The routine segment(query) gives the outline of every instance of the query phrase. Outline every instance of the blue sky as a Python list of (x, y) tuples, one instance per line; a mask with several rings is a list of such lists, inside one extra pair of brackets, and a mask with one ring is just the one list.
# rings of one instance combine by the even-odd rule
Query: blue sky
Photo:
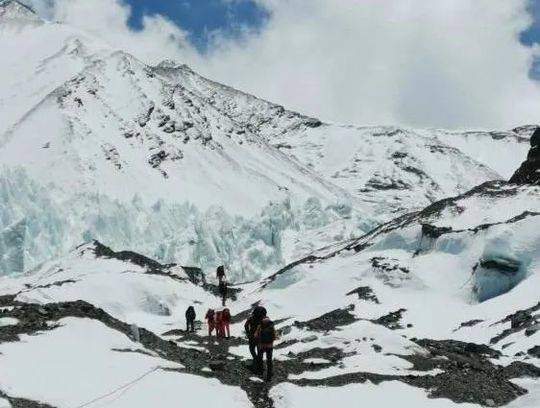
[[(531, 27), (527, 30), (521, 34), (521, 42), (527, 45), (540, 44), (540, 0), (529, 0), (529, 11), (533, 17), (534, 21)], [(540, 59), (536, 59), (533, 63), (531, 67), (530, 76), (535, 79), (540, 80)]]
[[(167, 17), (190, 34), (190, 40), (200, 49), (205, 49), (211, 32), (218, 29), (232, 36), (237, 35), (241, 27), (257, 28), (263, 26), (269, 17), (265, 9), (253, 0), (121, 0), (125, 3), (130, 5), (132, 12), (128, 24), (132, 29), (140, 29), (142, 25), (142, 18), (143, 14), (154, 15), (159, 14)], [(540, 0), (529, 0), (529, 11), (534, 19), (533, 25), (527, 30), (521, 34), (521, 40), (525, 45), (540, 44)]]
[(242, 27), (258, 28), (265, 24), (268, 18), (266, 10), (262, 8), (253, 0), (122, 0), (131, 6), (132, 12), (128, 24), (131, 28), (136, 30), (141, 28), (143, 14), (154, 15), (159, 14), (165, 16), (189, 33), (189, 40), (201, 51), (205, 51), (212, 31), (219, 30), (231, 36), (235, 36), (239, 34)]
[(529, 6), (528, 8), (530, 13), (534, 19), (534, 23), (527, 31), (523, 32), (521, 36), (521, 40), (524, 44), (531, 45), (535, 43), (540, 43), (540, 0), (529, 0)]
[[(219, 30), (228, 35), (233, 37), (238, 35), (243, 26), (253, 29), (261, 28), (269, 18), (268, 12), (253, 0), (121, 0), (131, 6), (132, 13), (127, 24), (136, 31), (142, 27), (142, 15), (164, 15), (190, 34), (188, 39), (202, 52), (206, 51), (212, 31)], [(529, 10), (534, 19), (533, 25), (527, 30), (521, 34), (520, 39), (525, 45), (540, 44), (540, 0), (529, 0)], [(533, 63), (530, 74), (534, 78), (540, 80), (540, 59)]]

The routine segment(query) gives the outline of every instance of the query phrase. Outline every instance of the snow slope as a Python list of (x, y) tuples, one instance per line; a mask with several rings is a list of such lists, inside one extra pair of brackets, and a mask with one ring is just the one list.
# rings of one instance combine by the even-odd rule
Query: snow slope
[[(322, 408), (338, 398), (344, 406), (356, 406), (359, 400), (382, 406), (399, 403), (417, 407), (489, 406), (534, 407), (540, 402), (539, 383), (540, 282), (539, 187), (488, 182), (464, 194), (437, 202), (422, 210), (401, 216), (361, 237), (326, 247), (262, 280), (238, 286), (237, 299), (228, 304), (235, 316), (231, 341), (207, 339), (204, 324), (199, 335), (188, 335), (177, 329), (184, 327), (183, 310), (194, 303), (199, 319), (209, 307), (220, 307), (211, 285), (204, 283), (200, 271), (160, 264), (134, 253), (114, 252), (94, 241), (81, 246), (68, 256), (45, 264), (24, 276), (0, 278), (0, 303), (3, 323), (0, 327), (0, 360), (7, 365), (54, 361), (63, 381), (49, 383), (40, 369), (31, 374), (36, 381), (27, 381), (14, 372), (0, 380), (0, 393), (10, 398), (24, 398), (61, 407), (98, 396), (136, 379), (135, 384), (111, 396), (106, 405), (138, 407), (148, 403), (176, 403), (166, 390), (172, 383), (200, 386), (203, 393), (224, 386), (224, 406), (293, 407), (308, 405)], [(264, 305), (282, 333), (275, 350), (276, 378), (270, 387), (258, 382), (244, 365), (250, 354), (241, 339), (244, 314), (257, 302)], [(67, 358), (62, 343), (75, 337), (78, 346), (68, 352), (88, 354), (87, 371), (74, 378), (73, 358)], [(87, 383), (91, 384), (73, 396), (63, 391), (64, 384), (73, 384), (75, 390)], [(155, 367), (170, 367), (174, 370), (148, 374), (149, 379), (136, 380)], [(164, 396), (144, 391), (160, 382)], [(103, 361), (112, 366), (104, 383), (100, 376), (105, 367)], [(95, 342), (87, 346), (84, 338), (76, 337), (82, 331)], [(21, 340), (6, 344), (5, 339), (15, 335)], [(480, 297), (483, 292), (492, 294), (487, 300)], [(134, 336), (132, 325), (140, 328)]]
[[(407, 308), (405, 316), (414, 321), (414, 327), (407, 330), (414, 337), (434, 336), (438, 327), (442, 330), (438, 335), (444, 338), (457, 335), (452, 332), (462, 322), (474, 319), (489, 319), (490, 315), (502, 318), (516, 309), (524, 309), (539, 299), (536, 281), (539, 277), (540, 255), (539, 217), (540, 213), (540, 189), (536, 187), (507, 185), (499, 181), (482, 185), (461, 196), (437, 202), (421, 211), (400, 217), (375, 229), (361, 238), (315, 251), (309, 256), (284, 268), (255, 288), (250, 296), (258, 297), (271, 306), (278, 318), (289, 316), (292, 309), (298, 319), (309, 320), (329, 310), (346, 307), (353, 303), (361, 307), (361, 316), (370, 318), (401, 308)], [(501, 293), (484, 302), (479, 301), (478, 292), (485, 283), (479, 276), (482, 262), (499, 278), (486, 283), (500, 286)], [(343, 295), (360, 286), (369, 286), (380, 303), (353, 302), (354, 298)], [(482, 336), (474, 340), (485, 342), (500, 329), (495, 326), (489, 328), (487, 323), (465, 330), (470, 339), (471, 331)], [(310, 302), (288, 303), (301, 298), (298, 293), (309, 293), (320, 300), (314, 304)], [(517, 262), (517, 270), (504, 273), (504, 260)], [(510, 288), (505, 286), (513, 275), (520, 279)], [(490, 268), (486, 261), (495, 261)], [(435, 316), (445, 316), (436, 321)], [(425, 301), (431, 306), (425, 309)]]
[(322, 125), (315, 129), (289, 132), (277, 137), (276, 145), (325, 177), (355, 195), (359, 202), (355, 204), (365, 213), (373, 215), (379, 221), (388, 221), (391, 217), (412, 209), (418, 209), (447, 196), (462, 193), (487, 180), (506, 179), (517, 166), (528, 149), (528, 139), (518, 136), (513, 132), (501, 132), (501, 139), (493, 139), (488, 132), (477, 132), (477, 137), (485, 152), (475, 149), (473, 139), (468, 133), (454, 133), (439, 131), (421, 131), (388, 127), (364, 127), (329, 125)]
[[(180, 374), (173, 370), (179, 366), (156, 356), (137, 353), (138, 344), (98, 322), (88, 319), (65, 318), (59, 321), (59, 327), (47, 335), (23, 336), (21, 342), (1, 344), (3, 373), (0, 383), (2, 390), (9, 390), (10, 396), (22, 396), (33, 401), (45, 401), (54, 407), (79, 407), (104, 394), (104, 390), (119, 390), (99, 400), (95, 406), (122, 407), (176, 406), (186, 404), (193, 406), (211, 406), (221, 404), (228, 406), (247, 407), (251, 406), (245, 394), (238, 389), (192, 375)], [(56, 368), (52, 377), (51, 368)], [(136, 384), (128, 384), (137, 379)]]
[[(356, 372), (365, 376), (400, 375), (422, 365), (408, 365), (400, 356), (422, 353), (417, 346), (427, 344), (416, 339), (431, 339), (445, 343), (452, 340), (487, 345), (498, 355), (491, 360), (497, 365), (524, 362), (534, 364), (538, 378), (540, 333), (540, 191), (539, 187), (510, 185), (496, 182), (482, 185), (463, 195), (436, 203), (419, 212), (406, 215), (381, 226), (363, 237), (317, 251), (246, 290), (245, 307), (258, 301), (269, 310), (273, 319), (282, 322), (284, 347), (276, 350), (277, 359), (284, 359), (321, 348), (337, 347), (347, 356), (339, 364), (312, 374), (288, 375), (289, 380), (305, 380), (302, 385), (327, 385), (339, 383), (344, 388), (321, 392), (320, 399), (311, 390), (284, 384), (271, 390), (279, 406), (325, 406), (326, 398), (338, 399), (348, 406), (358, 402), (350, 395)], [(418, 401), (407, 390), (394, 391), (399, 394), (391, 396), (382, 391), (391, 384), (385, 383), (384, 387), (356, 386), (358, 392), (382, 406), (406, 400), (412, 406), (452, 406), (452, 402)], [(533, 394), (509, 406), (534, 406), (540, 402), (537, 381), (524, 382)], [(471, 378), (463, 371), (469, 393), (482, 388), (482, 381)], [(482, 405), (506, 405), (506, 403), (485, 400)], [(442, 389), (452, 380), (447, 378), (436, 386)], [(245, 349), (238, 348), (238, 352), (247, 357)], [(474, 398), (465, 398), (460, 402), (473, 402)], [(447, 373), (439, 372), (441, 381)]]
[[(16, 300), (35, 303), (74, 301), (82, 299), (105, 310), (112, 315), (124, 321), (136, 323), (150, 328), (155, 331), (166, 331), (167, 327), (178, 325), (178, 321), (173, 319), (183, 315), (184, 310), (195, 301), (207, 303), (217, 302), (215, 296), (196, 285), (182, 267), (156, 267), (159, 269), (149, 271), (146, 262), (139, 265), (119, 259), (97, 256), (101, 248), (99, 243), (91, 243), (78, 247), (75, 251), (64, 258), (46, 263), (17, 282), (20, 286), (16, 288), (9, 288), (10, 293), (19, 292)], [(154, 264), (149, 264), (152, 269)]]

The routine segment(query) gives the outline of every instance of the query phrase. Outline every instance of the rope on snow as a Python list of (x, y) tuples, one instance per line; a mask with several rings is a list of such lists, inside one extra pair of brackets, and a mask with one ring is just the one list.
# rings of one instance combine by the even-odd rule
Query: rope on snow
[(132, 385), (140, 381), (147, 376), (161, 368), (156, 366), (133, 380), (107, 393), (75, 407), (76, 408), (82, 408), (87, 407), (97, 402), (115, 394), (120, 391), (126, 389)]

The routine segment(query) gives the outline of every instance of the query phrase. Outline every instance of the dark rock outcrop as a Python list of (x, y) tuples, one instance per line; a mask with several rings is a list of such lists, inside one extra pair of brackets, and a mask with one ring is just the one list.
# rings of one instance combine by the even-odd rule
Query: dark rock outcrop
[(540, 185), (540, 127), (537, 127), (530, 140), (531, 147), (526, 160), (514, 174), (510, 180), (511, 183), (522, 184)]
[(329, 331), (334, 330), (338, 327), (345, 326), (353, 323), (359, 320), (349, 311), (355, 309), (352, 305), (347, 309), (337, 309), (311, 320), (305, 322), (295, 321), (294, 326), (301, 328), (306, 328), (315, 331)]
[(373, 302), (374, 303), (378, 304), (380, 303), (377, 297), (371, 288), (367, 286), (361, 286), (347, 293), (346, 296), (357, 294), (359, 299)]
[(392, 330), (404, 329), (400, 323), (403, 314), (407, 310), (402, 308), (398, 310), (387, 314), (378, 318), (379, 319), (370, 320), (372, 323), (384, 326)]
[(11, 407), (14, 408), (54, 408), (53, 406), (39, 402), (22, 398), (11, 397), (0, 390), (0, 397), (5, 399), (9, 401)]
[(528, 331), (527, 329), (535, 328), (540, 320), (540, 315), (536, 313), (540, 310), (540, 301), (537, 304), (527, 309), (521, 310), (507, 316), (495, 324), (510, 323), (510, 328), (507, 328), (490, 340), (490, 344), (496, 344), (507, 337), (515, 333)]
[(426, 236), (430, 238), (436, 239), (445, 234), (452, 232), (452, 228), (448, 227), (438, 227), (430, 224), (424, 223), (420, 225), (422, 225), (422, 236)]
[(540, 358), (540, 346), (535, 346), (526, 351), (528, 354), (534, 357), (539, 358)]
[(478, 319), (474, 319), (464, 322), (462, 322), (459, 327), (453, 330), (455, 332), (465, 327), (473, 327), (480, 323), (481, 323), (485, 320)]

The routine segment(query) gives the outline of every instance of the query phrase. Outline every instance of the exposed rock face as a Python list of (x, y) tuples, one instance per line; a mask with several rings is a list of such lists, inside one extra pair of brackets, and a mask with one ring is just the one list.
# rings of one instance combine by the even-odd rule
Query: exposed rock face
[(522, 184), (540, 185), (540, 127), (537, 127), (531, 138), (531, 147), (526, 160), (514, 174), (510, 180), (511, 183)]
[(307, 328), (314, 331), (328, 331), (333, 330), (337, 327), (351, 324), (358, 320), (350, 311), (354, 309), (352, 305), (345, 309), (337, 309), (311, 320), (304, 322), (295, 321), (294, 326), (302, 328)]

